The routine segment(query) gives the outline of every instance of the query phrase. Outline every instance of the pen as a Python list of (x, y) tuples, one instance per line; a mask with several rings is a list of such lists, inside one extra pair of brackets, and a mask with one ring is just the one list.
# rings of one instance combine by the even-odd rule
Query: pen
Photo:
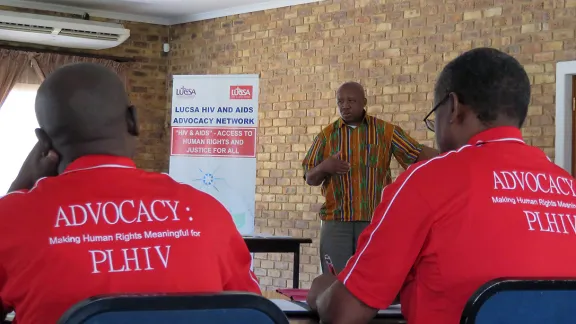
[(328, 254), (325, 254), (324, 258), (330, 272), (332, 274), (336, 276), (337, 275), (334, 267), (330, 257)]

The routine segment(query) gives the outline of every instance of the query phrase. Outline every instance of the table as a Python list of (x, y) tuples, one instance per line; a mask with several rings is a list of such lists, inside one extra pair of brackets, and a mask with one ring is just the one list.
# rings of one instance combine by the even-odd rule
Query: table
[(293, 276), (293, 288), (299, 288), (299, 274), (300, 252), (300, 244), (308, 244), (312, 243), (312, 239), (306, 238), (280, 237), (268, 236), (243, 236), (244, 240), (248, 248), (251, 253), (293, 253), (294, 257)]
[[(405, 320), (397, 318), (396, 316), (390, 316), (390, 318), (382, 317), (373, 319), (369, 324), (406, 324)], [(296, 317), (292, 317), (288, 316), (289, 323), (294, 324), (317, 324), (320, 322), (314, 318)], [(263, 291), (262, 294), (265, 297), (269, 299), (280, 299), (289, 300), (289, 298), (274, 291)]]

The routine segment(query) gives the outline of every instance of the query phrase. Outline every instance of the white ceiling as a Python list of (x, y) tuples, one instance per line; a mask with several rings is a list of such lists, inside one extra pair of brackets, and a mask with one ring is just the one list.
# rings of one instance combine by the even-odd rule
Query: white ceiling
[(114, 19), (144, 22), (167, 25), (210, 19), (225, 16), (270, 9), (320, 1), (322, 0), (0, 0), (0, 5), (3, 5), (76, 14), (88, 13), (92, 16)]

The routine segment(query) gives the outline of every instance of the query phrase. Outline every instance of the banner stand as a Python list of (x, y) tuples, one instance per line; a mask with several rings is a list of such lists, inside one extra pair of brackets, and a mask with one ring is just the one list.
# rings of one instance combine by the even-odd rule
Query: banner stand
[(177, 181), (188, 184), (215, 197), (230, 213), (241, 235), (252, 235), (254, 231), (256, 176), (256, 148), (258, 117), (259, 75), (174, 75), (173, 80), (172, 113), (171, 118), (171, 151), (169, 169), (169, 175)]

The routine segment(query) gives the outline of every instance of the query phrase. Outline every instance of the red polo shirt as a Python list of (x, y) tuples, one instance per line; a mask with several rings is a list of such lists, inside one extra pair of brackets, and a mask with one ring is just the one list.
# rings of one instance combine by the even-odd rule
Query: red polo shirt
[(459, 322), (465, 303), (479, 287), (490, 280), (502, 277), (576, 277), (576, 268), (570, 260), (576, 260), (576, 249), (565, 247), (576, 246), (576, 186), (572, 177), (564, 170), (552, 163), (541, 150), (527, 145), (523, 142), (520, 130), (512, 127), (502, 127), (488, 130), (473, 137), (468, 144), (458, 150), (411, 166), (391, 185), (384, 190), (381, 204), (377, 208), (372, 222), (359, 238), (359, 246), (339, 278), (351, 293), (370, 307), (380, 309), (387, 308), (400, 290), (403, 313), (410, 324), (425, 324), (432, 323), (455, 324)]
[(10, 193), (0, 200), (0, 298), (4, 305), (15, 308), (19, 324), (55, 323), (64, 312), (77, 302), (95, 295), (113, 293), (192, 292), (246, 291), (260, 293), (258, 282), (251, 270), (251, 256), (229, 213), (220, 203), (210, 196), (187, 185), (177, 183), (167, 175), (147, 172), (136, 168), (131, 159), (108, 156), (87, 156), (74, 161), (60, 176), (41, 179), (31, 191)]

